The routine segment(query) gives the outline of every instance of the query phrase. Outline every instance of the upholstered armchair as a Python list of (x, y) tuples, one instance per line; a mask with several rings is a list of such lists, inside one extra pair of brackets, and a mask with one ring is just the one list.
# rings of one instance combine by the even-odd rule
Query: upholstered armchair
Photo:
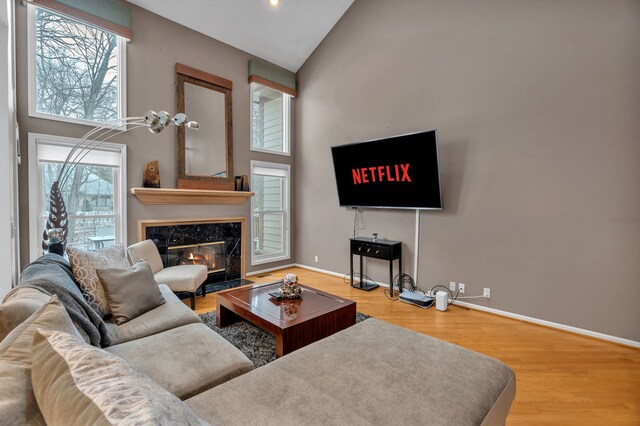
[(191, 308), (195, 310), (195, 296), (198, 288), (202, 286), (202, 297), (206, 296), (206, 287), (204, 283), (207, 278), (207, 267), (204, 265), (180, 265), (164, 267), (163, 263), (156, 245), (152, 240), (146, 240), (130, 245), (127, 249), (128, 255), (132, 264), (145, 259), (150, 265), (156, 281), (160, 284), (165, 284), (174, 292), (189, 292), (191, 301)]

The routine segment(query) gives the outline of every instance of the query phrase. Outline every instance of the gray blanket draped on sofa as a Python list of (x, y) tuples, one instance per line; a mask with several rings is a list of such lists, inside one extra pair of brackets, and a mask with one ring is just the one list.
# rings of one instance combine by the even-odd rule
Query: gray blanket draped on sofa
[(98, 313), (89, 305), (75, 281), (70, 264), (64, 257), (51, 253), (47, 253), (26, 266), (22, 272), (20, 278), (19, 286), (27, 286), (36, 288), (51, 295), (55, 294), (66, 309), (78, 331), (88, 337), (92, 346), (105, 347), (111, 345), (111, 340), (104, 322)]

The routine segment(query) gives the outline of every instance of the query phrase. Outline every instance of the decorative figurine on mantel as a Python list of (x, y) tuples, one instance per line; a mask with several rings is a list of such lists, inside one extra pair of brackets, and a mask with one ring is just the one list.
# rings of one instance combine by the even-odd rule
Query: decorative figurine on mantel
[(144, 167), (143, 183), (143, 187), (148, 188), (160, 188), (159, 164), (157, 159), (153, 161), (146, 163)]
[(284, 299), (292, 299), (301, 298), (303, 289), (298, 285), (298, 279), (297, 274), (289, 273), (284, 276), (280, 291)]

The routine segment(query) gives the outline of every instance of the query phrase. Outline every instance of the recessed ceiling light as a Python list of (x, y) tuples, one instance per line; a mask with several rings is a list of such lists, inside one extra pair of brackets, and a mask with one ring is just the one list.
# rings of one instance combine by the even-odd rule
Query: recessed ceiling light
[(271, 6), (274, 6), (275, 7), (279, 5), (279, 0), (269, 0), (269, 4), (270, 2)]

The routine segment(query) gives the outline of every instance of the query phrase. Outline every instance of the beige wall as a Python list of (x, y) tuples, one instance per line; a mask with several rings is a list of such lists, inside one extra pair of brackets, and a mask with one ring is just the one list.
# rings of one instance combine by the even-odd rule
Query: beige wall
[[(251, 55), (132, 5), (134, 38), (127, 46), (127, 111), (129, 116), (143, 115), (146, 110), (166, 110), (173, 113), (176, 107), (175, 64), (181, 63), (233, 81), (233, 109), (234, 175), (249, 174), (250, 159), (270, 161), (291, 162), (290, 158), (250, 152), (249, 87), (247, 80), (247, 66)], [(27, 88), (27, 44), (26, 9), (18, 4), (16, 8), (18, 99), (18, 118), (21, 128), (23, 161), (20, 170), (21, 248), (23, 264), (28, 258), (28, 216), (27, 132), (33, 132), (81, 138), (89, 127), (28, 117)], [(162, 187), (176, 187), (176, 135), (174, 127), (169, 130), (155, 136), (143, 130), (128, 133), (112, 140), (127, 145), (128, 164), (127, 171), (129, 187), (142, 186), (143, 164), (158, 158)], [(137, 221), (144, 219), (202, 218), (240, 216), (249, 217), (250, 201), (238, 206), (218, 205), (176, 206), (156, 206), (142, 205), (133, 195), (128, 195), (128, 242), (137, 241)], [(252, 268), (248, 260), (246, 266), (248, 272), (266, 267)], [(189, 119), (199, 120), (195, 115)]]
[[(492, 300), (474, 302), (485, 306), (633, 340), (640, 341), (640, 88), (640, 2), (635, 0), (447, 1), (407, 0), (357, 0), (299, 72), (299, 96), (296, 109), (297, 130), (296, 179), (296, 262), (346, 274), (349, 268), (348, 239), (353, 233), (353, 211), (338, 206), (329, 146), (434, 128), (438, 128), (445, 210), (441, 212), (422, 212), (418, 286), (425, 290), (452, 280), (466, 283), (468, 295), (481, 295), (483, 286), (492, 288)], [(404, 271), (412, 275), (414, 248), (414, 211), (365, 210), (366, 229), (358, 234), (369, 237), (373, 231), (387, 238), (403, 241)], [(388, 282), (387, 263), (368, 260), (365, 272), (377, 281)]]

